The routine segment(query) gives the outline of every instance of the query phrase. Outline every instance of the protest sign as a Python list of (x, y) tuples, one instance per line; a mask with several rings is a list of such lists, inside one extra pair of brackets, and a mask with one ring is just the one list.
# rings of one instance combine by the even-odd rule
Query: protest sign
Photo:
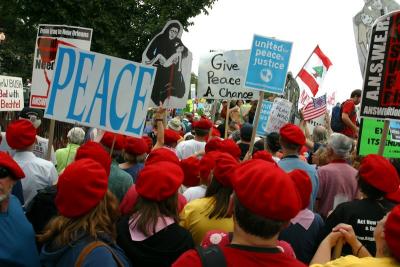
[(46, 107), (46, 103), (53, 75), (54, 68), (54, 64), (58, 46), (63, 45), (80, 48), (86, 50), (90, 50), (92, 34), (92, 29), (86, 28), (62, 25), (45, 25), (43, 24), (38, 26), (38, 30), (34, 55), (32, 77), (30, 104), (31, 107), (44, 109)]
[(266, 132), (268, 120), (273, 103), (269, 101), (265, 100), (262, 103), (259, 120), (257, 126), (256, 132), (258, 136), (262, 136), (262, 137), (266, 136), (267, 132)]
[(156, 72), (156, 68), (138, 63), (62, 45), (58, 49), (53, 80), (51, 86), (45, 113), (46, 118), (90, 126), (117, 133), (141, 137)]
[(400, 55), (399, 51), (400, 39), (398, 37), (400, 33), (400, 11), (399, 11), (380, 17), (373, 26), (372, 31), (367, 62), (364, 77), (364, 81), (361, 104), (360, 116), (365, 117), (400, 120), (400, 86), (399, 82), (400, 66)]
[(16, 77), (4, 76), (0, 75), (0, 111), (19, 111), (24, 108), (23, 85), (22, 78)]
[(320, 126), (326, 127), (325, 118), (325, 114), (322, 115), (316, 118), (309, 121), (308, 122), (308, 128), (310, 132), (310, 134), (312, 134), (315, 127)]
[(258, 100), (258, 95), (253, 91), (244, 88), (244, 81), (246, 73), (250, 50), (232, 50), (234, 51), (216, 52), (212, 52), (200, 58), (198, 74), (198, 98), (215, 99), (225, 99), (229, 100), (233, 99), (254, 100)]
[(291, 102), (285, 99), (279, 98), (275, 98), (271, 109), (270, 114), (267, 125), (266, 132), (268, 133), (275, 132), (279, 132), (280, 128), (289, 121), (292, 106)]
[[(364, 156), (370, 154), (378, 154), (379, 147), (381, 140), (382, 133), (384, 128), (384, 120), (380, 120), (365, 118), (361, 120), (359, 136), (358, 144), (357, 151), (358, 149), (358, 154)], [(400, 142), (396, 142), (392, 139), (390, 130), (387, 135), (387, 136), (383, 153), (383, 157), (394, 158), (400, 158)]]
[(192, 59), (192, 54), (185, 45), (181, 41), (183, 30), (182, 24), (176, 20), (172, 20), (167, 22), (162, 31), (155, 36), (150, 42), (142, 55), (142, 63), (156, 67), (157, 71), (151, 96), (150, 102), (150, 106), (154, 107), (158, 106), (162, 101), (164, 108), (184, 108), (189, 97)]
[(389, 124), (391, 136), (392, 141), (396, 142), (400, 142), (400, 122), (398, 121), (390, 121), (390, 126)]
[(245, 82), (245, 86), (256, 90), (278, 94), (283, 94), (292, 46), (292, 42), (281, 41), (273, 38), (263, 37), (258, 35), (254, 35), (248, 66)]

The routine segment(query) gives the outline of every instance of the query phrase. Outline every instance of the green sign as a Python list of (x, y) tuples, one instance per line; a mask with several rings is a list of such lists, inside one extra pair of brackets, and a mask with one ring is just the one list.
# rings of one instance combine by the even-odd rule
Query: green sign
[[(384, 120), (369, 119), (366, 118), (361, 120), (360, 131), (360, 136), (358, 142), (358, 151), (359, 155), (377, 154), (380, 142), (384, 124)], [(386, 143), (384, 150), (383, 156), (389, 158), (400, 158), (400, 142), (392, 141), (390, 131), (388, 131)]]

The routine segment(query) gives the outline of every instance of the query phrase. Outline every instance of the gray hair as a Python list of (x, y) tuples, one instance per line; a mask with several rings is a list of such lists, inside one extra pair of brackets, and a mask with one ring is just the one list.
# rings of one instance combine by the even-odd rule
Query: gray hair
[(338, 133), (335, 133), (330, 136), (330, 138), (328, 142), (328, 147), (330, 147), (337, 156), (344, 158), (348, 157), (353, 145), (353, 140), (346, 136), (342, 134)]
[(78, 127), (74, 127), (68, 132), (67, 137), (70, 143), (76, 144), (79, 145), (83, 143), (85, 135), (85, 131), (82, 128)]
[(328, 139), (328, 133), (325, 127), (321, 126), (316, 126), (313, 131), (313, 133), (312, 138), (314, 143), (325, 144), (327, 143)]

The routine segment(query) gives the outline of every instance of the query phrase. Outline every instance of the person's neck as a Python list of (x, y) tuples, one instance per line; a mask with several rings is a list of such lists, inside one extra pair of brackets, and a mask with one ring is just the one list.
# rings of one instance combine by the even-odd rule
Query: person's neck
[(203, 137), (195, 135), (194, 141), (195, 140), (201, 142), (205, 142), (206, 140), (206, 136)]
[(299, 156), (298, 151), (292, 150), (288, 150), (284, 149), (282, 150), (283, 156), (283, 157), (292, 156), (298, 156), (298, 154)]
[(232, 244), (242, 245), (256, 247), (261, 247), (268, 248), (275, 247), (277, 246), (278, 234), (268, 239), (263, 238), (252, 235), (245, 232), (236, 224), (234, 226), (234, 230), (233, 237), (231, 243)]
[(120, 164), (119, 163), (119, 167), (123, 169), (127, 169), (132, 167), (136, 164), (135, 163), (129, 162), (124, 162)]
[(0, 203), (0, 212), (3, 213), (7, 212), (9, 204), (9, 197), (8, 197), (1, 202)]
[(333, 161), (341, 161), (346, 160), (344, 158), (336, 155), (332, 155), (331, 157), (330, 155), (330, 159), (331, 163)]
[(250, 141), (248, 141), (240, 140), (240, 143), (245, 144), (249, 144), (250, 146)]

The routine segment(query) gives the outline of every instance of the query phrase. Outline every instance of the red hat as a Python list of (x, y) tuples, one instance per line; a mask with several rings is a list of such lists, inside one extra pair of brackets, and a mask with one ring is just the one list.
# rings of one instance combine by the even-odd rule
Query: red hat
[(133, 155), (141, 155), (147, 153), (148, 147), (148, 146), (143, 138), (127, 137), (125, 140), (125, 152), (130, 154)]
[(218, 151), (220, 146), (222, 142), (222, 139), (218, 138), (212, 138), (206, 143), (205, 148), (205, 152), (207, 153), (213, 151)]
[(100, 142), (101, 144), (110, 149), (111, 149), (113, 143), (114, 137), (115, 139), (114, 148), (112, 149), (117, 150), (122, 150), (125, 146), (125, 139), (123, 135), (113, 133), (109, 132), (105, 132)]
[(193, 128), (203, 129), (208, 130), (213, 126), (213, 124), (210, 120), (205, 118), (202, 118), (198, 121), (193, 122)]
[(211, 136), (214, 137), (221, 137), (221, 134), (217, 127), (213, 126), (212, 129), (212, 131)]
[(312, 185), (311, 180), (307, 173), (304, 170), (296, 169), (288, 173), (294, 183), (301, 198), (302, 202), (302, 209), (304, 209), (308, 207), (309, 206), (312, 189)]
[(25, 177), (25, 175), (23, 171), (20, 167), (10, 155), (4, 152), (0, 152), (0, 167), (6, 168), (11, 174), (13, 176), (10, 178), (17, 180), (21, 179)]
[(286, 123), (280, 130), (280, 136), (287, 141), (291, 143), (296, 144), (302, 146), (305, 144), (306, 140), (305, 136), (302, 130), (297, 126), (293, 124), (289, 123)]
[(166, 161), (171, 162), (177, 164), (179, 164), (179, 160), (175, 153), (171, 150), (167, 148), (157, 148), (159, 149), (152, 150), (145, 162), (145, 166), (162, 161)]
[(239, 160), (241, 155), (241, 151), (238, 145), (231, 139), (226, 139), (222, 141), (219, 147), (220, 147), (219, 151), (227, 153), (231, 155), (236, 159)]
[(108, 185), (108, 177), (103, 167), (97, 162), (91, 159), (80, 159), (68, 165), (58, 179), (57, 188), (57, 194), (55, 200), (57, 208), (60, 214), (66, 217), (71, 218), (79, 217), (85, 215), (98, 205), (104, 197), (107, 191)]
[(145, 135), (146, 136), (142, 136), (143, 139), (146, 143), (148, 148), (146, 152), (147, 152), (148, 155), (151, 151), (153, 146), (153, 141), (149, 136)]
[(287, 221), (295, 217), (301, 209), (303, 204), (295, 185), (290, 177), (284, 171), (274, 164), (260, 159), (253, 159), (242, 163), (236, 170), (234, 178), (232, 181), (234, 190), (241, 204), (254, 213), (268, 219), (280, 221)]
[(181, 139), (181, 137), (177, 132), (170, 129), (165, 129), (164, 132), (164, 143), (168, 145), (169, 144), (177, 143), (177, 141)]
[(262, 151), (258, 151), (253, 154), (252, 159), (261, 159), (267, 161), (267, 162), (276, 163), (274, 159), (273, 159), (271, 154), (268, 152), (264, 150), (260, 150)]
[(109, 176), (111, 167), (112, 160), (109, 154), (99, 143), (91, 141), (88, 141), (88, 142), (80, 146), (77, 150), (75, 157), (75, 161), (78, 160), (86, 158), (92, 159), (99, 163), (105, 170), (107, 174), (107, 176)]
[(165, 161), (161, 161), (156, 164), (151, 164), (144, 167), (139, 174), (136, 183), (136, 190), (139, 195), (147, 199), (155, 201), (162, 201), (176, 193), (182, 183), (184, 179), (184, 174), (182, 170), (179, 165), (171, 162)]
[(391, 193), (397, 191), (399, 187), (400, 183), (399, 177), (397, 172), (394, 166), (390, 163), (391, 162), (382, 156), (370, 154), (365, 157), (362, 161), (359, 168), (359, 174), (362, 179), (369, 184), (383, 192), (387, 193)]
[(216, 163), (216, 158), (219, 153), (218, 151), (207, 152), (201, 159), (200, 162), (200, 168), (199, 166), (200, 172), (200, 178), (209, 182), (210, 176), (211, 171), (214, 170)]
[(183, 185), (187, 187), (191, 187), (199, 185), (200, 165), (200, 160), (193, 156), (187, 158), (180, 161), (180, 165), (184, 173), (184, 178)]
[(32, 123), (28, 120), (24, 119), (20, 119), (10, 123), (7, 128), (6, 133), (6, 140), (9, 146), (13, 149), (18, 149), (16, 150), (24, 149), (30, 146), (35, 143), (36, 139), (36, 130)]
[(384, 231), (385, 235), (384, 236), (385, 239), (392, 256), (398, 261), (400, 261), (400, 205), (396, 205), (398, 206), (394, 207), (388, 216), (387, 220), (385, 224)]
[(218, 153), (215, 157), (215, 166), (213, 174), (214, 178), (218, 181), (225, 187), (232, 187), (232, 183), (231, 180), (234, 173), (236, 169), (239, 165), (238, 161), (229, 154), (225, 153)]
[(397, 204), (400, 204), (400, 186), (397, 191), (390, 193), (386, 194), (385, 198)]

